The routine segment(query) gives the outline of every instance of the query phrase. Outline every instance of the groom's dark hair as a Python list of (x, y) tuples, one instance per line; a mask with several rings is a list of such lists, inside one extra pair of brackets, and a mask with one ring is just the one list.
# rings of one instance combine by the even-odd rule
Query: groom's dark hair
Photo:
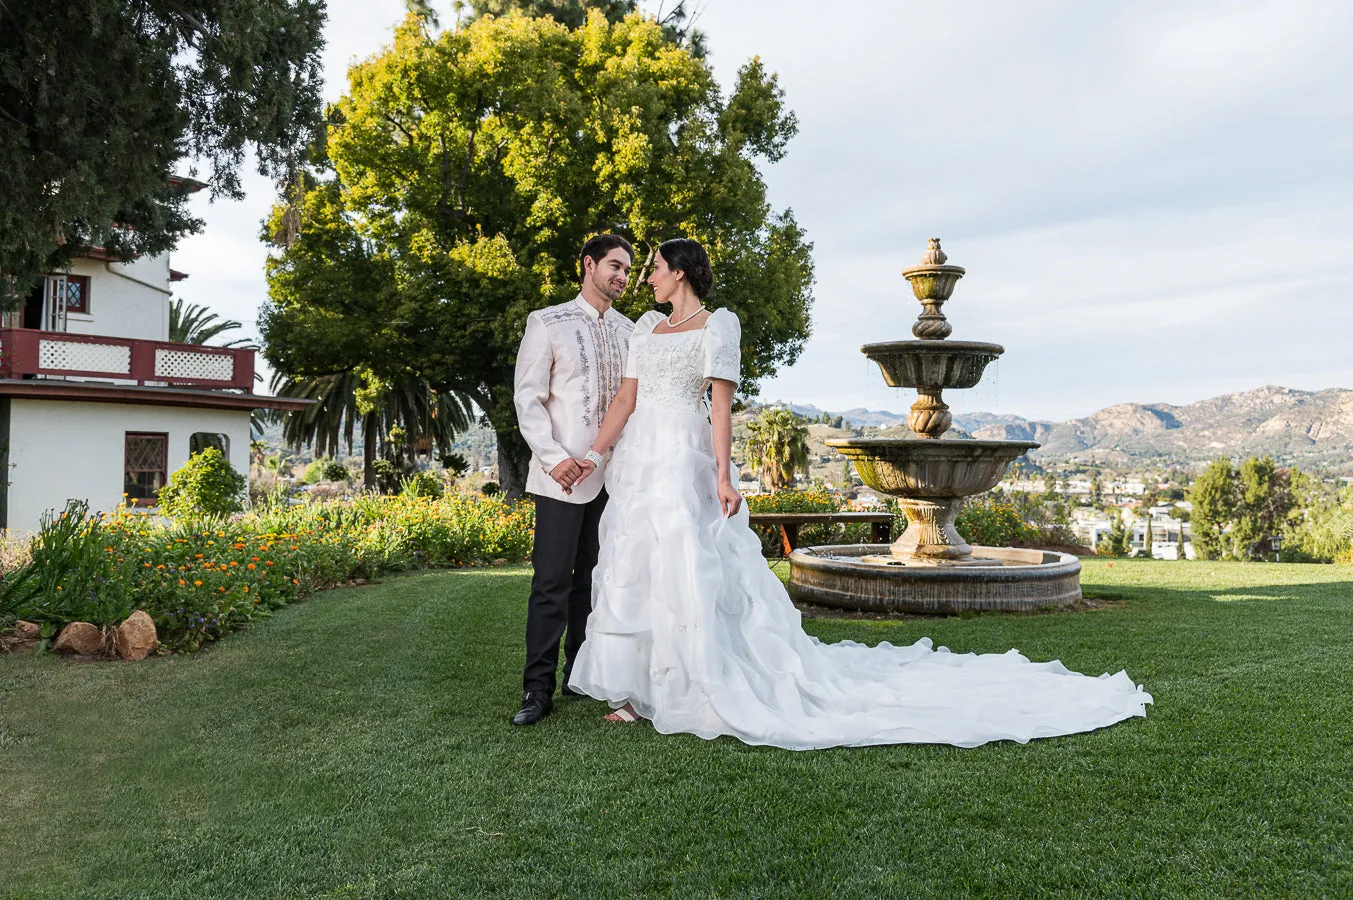
[(609, 253), (616, 248), (622, 248), (629, 254), (632, 261), (634, 254), (632, 245), (624, 238), (619, 235), (607, 233), (597, 235), (589, 239), (584, 245), (578, 259), (578, 275), (580, 283), (586, 275), (585, 259), (590, 257), (596, 265)]

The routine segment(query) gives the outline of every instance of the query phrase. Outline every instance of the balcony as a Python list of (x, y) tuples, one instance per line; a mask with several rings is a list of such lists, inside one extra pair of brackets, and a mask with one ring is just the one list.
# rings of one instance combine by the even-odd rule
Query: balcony
[(0, 328), (0, 379), (19, 379), (27, 377), (89, 379), (111, 379), (124, 383), (205, 389), (235, 389), (251, 394), (254, 383), (254, 350), (88, 335), (20, 328)]

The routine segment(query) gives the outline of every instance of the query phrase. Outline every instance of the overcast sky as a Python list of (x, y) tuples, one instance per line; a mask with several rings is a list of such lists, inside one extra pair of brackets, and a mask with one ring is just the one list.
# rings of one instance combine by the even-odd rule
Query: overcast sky
[[(776, 72), (801, 128), (785, 159), (764, 172), (775, 208), (791, 207), (815, 246), (816, 284), (811, 338), (799, 363), (764, 384), (761, 396), (838, 410), (859, 406), (903, 410), (915, 394), (888, 388), (858, 348), (869, 340), (906, 339), (919, 308), (899, 270), (918, 261), (929, 236), (941, 236), (951, 262), (969, 270), (945, 309), (958, 339), (1002, 342), (1007, 352), (982, 387), (945, 396), (955, 411), (992, 411), (1060, 421), (1120, 402), (1186, 403), (1267, 383), (1308, 390), (1353, 386), (1353, 108), (1353, 4), (1340, 0), (1090, 3), (1079, 0), (955, 0), (946, 3), (861, 0), (838, 5), (798, 0), (698, 0), (716, 74), (726, 87), (745, 60), (758, 55)], [(272, 200), (272, 185), (255, 177), (243, 203), (196, 201), (206, 232), (183, 243), (172, 264), (192, 276), (177, 286), (180, 296), (245, 323), (250, 332), (266, 290), (259, 225)], [(404, 8), (401, 0), (330, 0), (325, 66), (329, 99), (344, 93), (348, 63), (379, 51)]]

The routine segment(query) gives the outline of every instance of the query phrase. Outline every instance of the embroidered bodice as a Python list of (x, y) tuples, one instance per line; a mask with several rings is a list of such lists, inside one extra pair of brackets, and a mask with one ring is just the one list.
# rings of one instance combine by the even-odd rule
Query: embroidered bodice
[(662, 313), (648, 312), (638, 321), (630, 341), (630, 351), (624, 376), (638, 379), (636, 409), (661, 409), (682, 412), (700, 412), (705, 389), (712, 378), (738, 382), (740, 362), (740, 324), (735, 314), (721, 308), (711, 314), (702, 329), (655, 334), (653, 328), (664, 319)]

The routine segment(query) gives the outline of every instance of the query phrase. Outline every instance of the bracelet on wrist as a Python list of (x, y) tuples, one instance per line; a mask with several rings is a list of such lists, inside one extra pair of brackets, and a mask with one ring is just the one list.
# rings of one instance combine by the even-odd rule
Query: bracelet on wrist
[(594, 449), (589, 449), (583, 458), (593, 463), (598, 469), (602, 467), (604, 463), (604, 457)]

